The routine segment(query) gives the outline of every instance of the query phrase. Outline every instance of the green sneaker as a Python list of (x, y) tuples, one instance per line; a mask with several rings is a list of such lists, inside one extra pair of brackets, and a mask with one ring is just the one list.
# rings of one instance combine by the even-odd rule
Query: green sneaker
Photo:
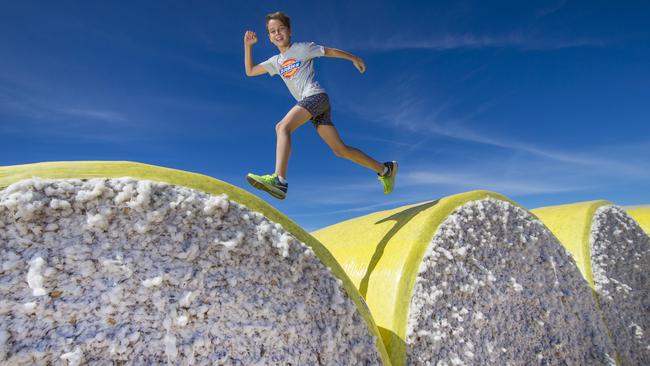
[(249, 173), (246, 178), (249, 183), (254, 187), (261, 190), (265, 191), (270, 194), (274, 197), (280, 199), (285, 199), (288, 188), (288, 184), (282, 184), (276, 174), (259, 176), (251, 173)]
[(398, 165), (396, 161), (386, 162), (383, 164), (388, 168), (388, 172), (383, 176), (378, 173), (378, 180), (382, 183), (384, 190), (384, 194), (389, 194), (394, 190), (394, 185), (395, 177), (398, 171)]

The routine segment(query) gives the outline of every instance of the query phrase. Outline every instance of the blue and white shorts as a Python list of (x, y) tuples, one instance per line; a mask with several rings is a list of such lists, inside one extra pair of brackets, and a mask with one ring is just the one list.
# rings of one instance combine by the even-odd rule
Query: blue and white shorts
[(304, 98), (296, 104), (306, 109), (312, 116), (311, 120), (314, 127), (318, 128), (319, 125), (334, 125), (331, 119), (331, 108), (328, 95), (325, 93), (321, 93), (313, 95)]

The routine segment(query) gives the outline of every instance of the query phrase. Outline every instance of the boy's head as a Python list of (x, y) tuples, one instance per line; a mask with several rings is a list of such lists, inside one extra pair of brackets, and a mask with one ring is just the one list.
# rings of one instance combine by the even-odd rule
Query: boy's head
[(287, 46), (290, 44), (291, 32), (290, 18), (284, 13), (280, 11), (266, 15), (266, 26), (270, 41), (275, 45), (279, 47), (282, 46)]

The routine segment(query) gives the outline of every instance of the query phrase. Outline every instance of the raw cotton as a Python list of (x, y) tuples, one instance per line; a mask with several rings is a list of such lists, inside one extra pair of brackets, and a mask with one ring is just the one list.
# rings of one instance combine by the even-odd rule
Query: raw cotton
[(650, 365), (650, 309), (650, 240), (641, 227), (620, 207), (608, 205), (599, 208), (596, 212), (592, 223), (590, 239), (591, 249), (591, 261), (595, 287), (600, 305), (623, 365)]
[(320, 261), (310, 249), (277, 224), (222, 195), (214, 196), (182, 187), (125, 178), (120, 179), (62, 180), (31, 179), (16, 183), (0, 192), (0, 364), (61, 364), (76, 365), (90, 363), (205, 365), (300, 365), (317, 364), (334, 365), (379, 364), (380, 360), (373, 335), (338, 280)]
[(543, 224), (526, 211), (507, 202), (491, 198), (467, 203), (455, 210), (438, 228), (421, 265), (411, 301), (407, 336), (407, 364), (412, 365), (519, 365), (532, 364), (583, 365), (614, 364), (615, 353), (589, 287), (582, 277), (570, 255)]

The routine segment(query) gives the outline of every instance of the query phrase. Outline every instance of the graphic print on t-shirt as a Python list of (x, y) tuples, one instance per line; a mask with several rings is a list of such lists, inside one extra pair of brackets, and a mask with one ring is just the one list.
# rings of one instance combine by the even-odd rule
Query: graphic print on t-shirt
[(301, 61), (297, 61), (297, 60), (292, 58), (284, 61), (281, 66), (279, 72), (283, 77), (287, 78), (291, 78), (298, 70), (302, 63)]

